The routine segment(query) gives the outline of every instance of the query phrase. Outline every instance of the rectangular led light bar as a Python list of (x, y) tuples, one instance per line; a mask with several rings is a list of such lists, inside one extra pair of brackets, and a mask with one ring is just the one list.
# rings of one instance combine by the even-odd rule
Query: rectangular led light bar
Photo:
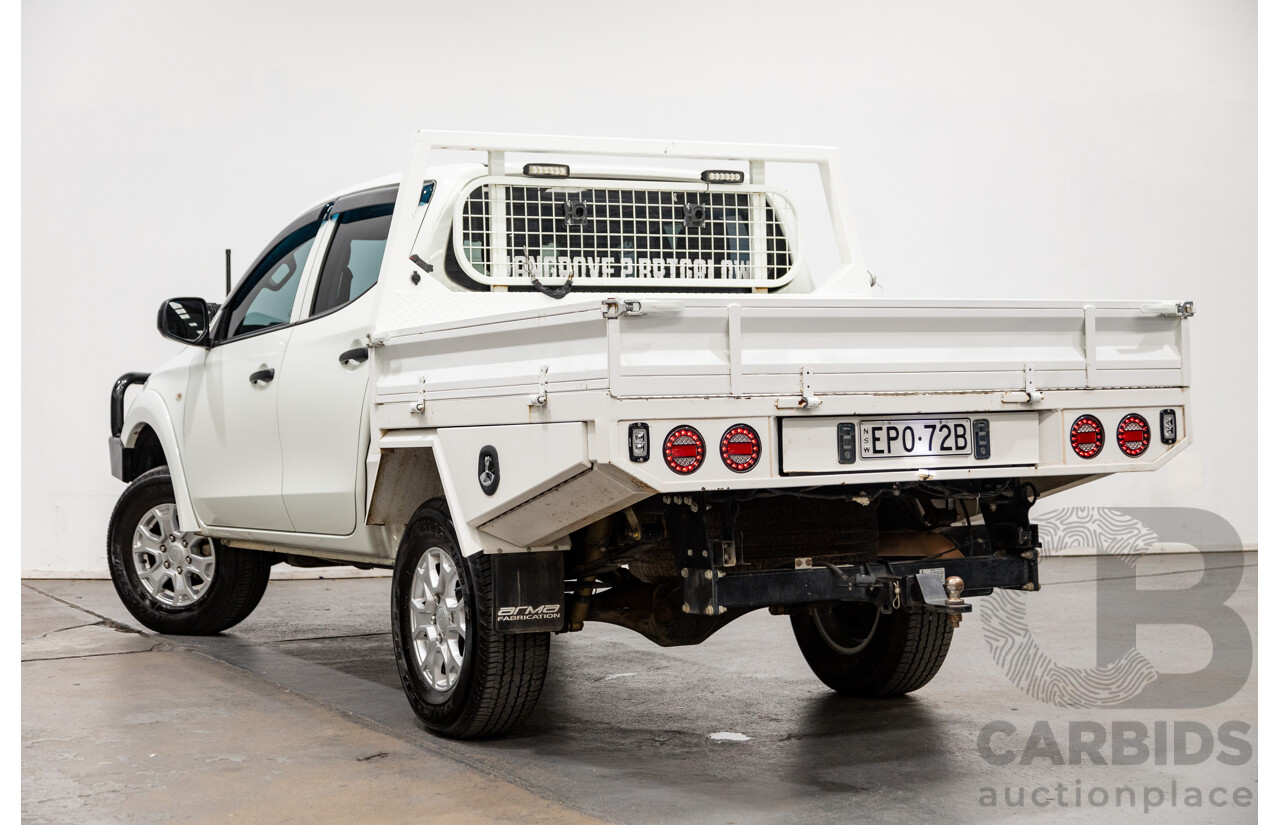
[(529, 163), (523, 167), (523, 174), (528, 177), (551, 178), (567, 178), (570, 174), (569, 166), (564, 164)]
[(708, 183), (735, 184), (742, 184), (745, 180), (745, 175), (742, 171), (726, 170), (706, 170), (701, 173), (701, 181)]

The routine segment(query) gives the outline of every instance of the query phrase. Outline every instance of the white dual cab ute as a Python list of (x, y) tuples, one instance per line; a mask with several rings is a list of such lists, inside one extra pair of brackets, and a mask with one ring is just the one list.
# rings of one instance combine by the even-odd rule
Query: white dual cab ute
[[(109, 567), (121, 599), (144, 625), (167, 634), (217, 634), (250, 615), (275, 563), (392, 568), (393, 648), (408, 700), (430, 730), (457, 738), (501, 735), (532, 712), (544, 680), (551, 633), (579, 631), (592, 620), (626, 626), (662, 645), (695, 644), (755, 608), (786, 616), (813, 672), (832, 689), (854, 697), (896, 696), (923, 687), (938, 671), (968, 600), (1002, 588), (1038, 590), (1038, 534), (1027, 513), (1037, 497), (1110, 474), (1156, 470), (1189, 444), (1188, 302), (875, 299), (839, 205), (834, 152), (805, 147), (420, 132), (410, 169), (395, 182), (358, 187), (314, 205), (279, 232), (220, 306), (190, 297), (163, 302), (159, 332), (189, 346), (155, 372), (123, 375), (111, 394), (112, 472), (127, 485), (109, 523)], [(817, 281), (804, 263), (805, 225), (790, 196), (765, 179), (776, 163), (815, 166), (834, 231), (838, 268)], [(476, 163), (435, 165), (440, 150), (472, 150)]]

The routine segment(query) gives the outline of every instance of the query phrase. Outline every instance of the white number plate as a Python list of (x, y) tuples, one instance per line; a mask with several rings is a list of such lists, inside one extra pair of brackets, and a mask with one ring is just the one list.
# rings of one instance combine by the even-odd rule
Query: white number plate
[(859, 422), (860, 458), (865, 459), (924, 456), (956, 456), (973, 454), (973, 427), (969, 418), (940, 418), (936, 419), (892, 419)]

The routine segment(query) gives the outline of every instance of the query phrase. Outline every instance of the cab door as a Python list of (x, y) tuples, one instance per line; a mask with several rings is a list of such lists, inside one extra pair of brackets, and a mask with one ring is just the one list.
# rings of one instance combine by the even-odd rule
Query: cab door
[(277, 408), (280, 373), (305, 275), (320, 224), (318, 213), (287, 228), (262, 255), (227, 302), (215, 323), (213, 345), (193, 363), (184, 405), (184, 467), (194, 509), (202, 522), (213, 526), (280, 531), (293, 530), (281, 495), (282, 461)]
[(364, 477), (370, 430), (366, 410), (371, 366), (365, 336), (371, 331), (377, 308), (376, 286), (389, 230), (395, 186), (338, 199), (327, 219), (332, 228), (327, 249), (316, 267), (302, 318), (293, 330), (285, 350), (278, 387), (279, 430), (283, 464), (282, 500), (296, 532), (347, 536), (354, 531), (362, 503), (358, 499)]

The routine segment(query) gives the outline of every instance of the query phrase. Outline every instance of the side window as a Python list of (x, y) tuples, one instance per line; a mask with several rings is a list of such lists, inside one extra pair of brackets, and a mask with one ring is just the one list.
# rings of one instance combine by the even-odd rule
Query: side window
[(314, 316), (336, 309), (354, 300), (374, 286), (378, 278), (391, 222), (392, 204), (359, 209), (341, 214), (320, 273), (310, 314)]
[(319, 224), (314, 222), (292, 233), (266, 256), (255, 271), (245, 282), (230, 303), (224, 339), (229, 339), (288, 323), (300, 281), (300, 274), (307, 261)]

